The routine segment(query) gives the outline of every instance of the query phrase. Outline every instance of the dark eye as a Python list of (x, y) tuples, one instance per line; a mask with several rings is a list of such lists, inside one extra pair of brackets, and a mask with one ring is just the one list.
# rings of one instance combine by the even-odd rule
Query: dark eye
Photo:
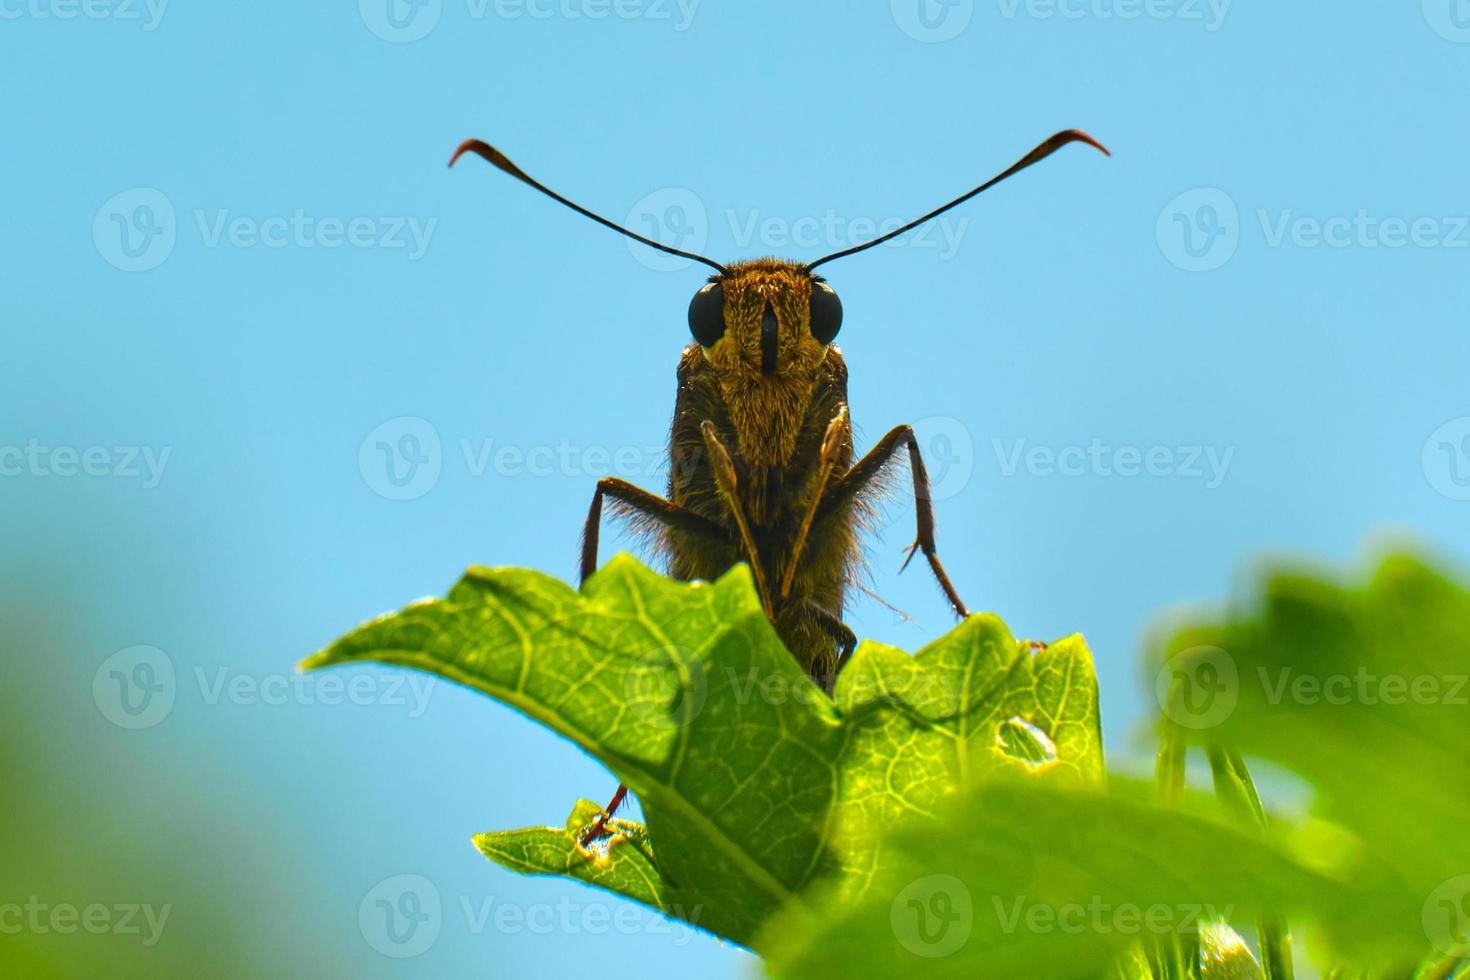
[(824, 282), (813, 282), (810, 305), (810, 322), (812, 337), (825, 346), (834, 340), (840, 329), (843, 317), (842, 304), (834, 290)]
[(704, 347), (708, 348), (717, 342), (725, 333), (725, 324), (723, 316), (723, 303), (724, 299), (722, 286), (718, 282), (707, 284), (696, 293), (691, 302), (688, 313), (690, 330), (695, 340)]

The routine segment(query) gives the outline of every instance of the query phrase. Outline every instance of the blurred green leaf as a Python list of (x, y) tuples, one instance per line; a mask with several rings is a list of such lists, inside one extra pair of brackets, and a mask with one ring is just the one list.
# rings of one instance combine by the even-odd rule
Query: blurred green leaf
[(1215, 621), (1203, 620), (1179, 631), (1164, 645), (1161, 672), (1184, 686), (1186, 697), (1169, 711), (1170, 718), (1202, 742), (1224, 744), (1273, 761), (1305, 777), (1316, 789), (1318, 814), (1355, 834), (1360, 845), (1353, 874), (1370, 896), (1367, 907), (1396, 943), (1387, 950), (1365, 950), (1358, 930), (1334, 929), (1339, 944), (1349, 951), (1384, 957), (1382, 966), (1405, 971), (1432, 945), (1447, 953), (1470, 936), (1470, 835), (1464, 830), (1470, 794), (1470, 593), (1416, 558), (1401, 556), (1385, 559), (1364, 585), (1344, 585), (1297, 573), (1272, 573), (1249, 606)]
[[(1130, 787), (1132, 796), (1047, 780), (1001, 778), (971, 788), (949, 803), (938, 820), (898, 831), (889, 839), (890, 865), (866, 895), (855, 901), (837, 901), (800, 920), (783, 919), (766, 942), (772, 975), (807, 980), (848, 980), (855, 976), (1098, 978), (1137, 966), (1133, 944), (1190, 934), (1208, 922), (1245, 920), (1265, 908), (1323, 914), (1346, 913), (1359, 899), (1351, 888), (1303, 865), (1283, 848), (1214, 820), (1141, 800), (1142, 788)], [(1238, 958), (1221, 956), (1218, 967), (1243, 968)]]

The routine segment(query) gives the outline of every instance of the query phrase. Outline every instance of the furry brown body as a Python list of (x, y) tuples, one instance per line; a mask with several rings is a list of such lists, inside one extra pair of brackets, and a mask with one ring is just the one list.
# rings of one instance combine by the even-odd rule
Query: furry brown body
[(740, 561), (748, 562), (765, 609), (783, 642), (811, 677), (829, 693), (857, 638), (841, 620), (847, 591), (860, 565), (859, 531), (884, 483), (885, 471), (903, 452), (909, 459), (916, 505), (917, 533), (909, 555), (921, 550), (957, 614), (966, 611), (937, 558), (927, 476), (912, 429), (905, 425), (889, 431), (867, 455), (855, 462), (847, 404), (847, 371), (840, 352), (831, 341), (840, 325), (841, 309), (835, 293), (806, 266), (771, 258), (731, 265), (699, 292), (691, 305), (691, 327), (697, 340), (680, 357), (675, 416), (671, 428), (668, 500), (615, 478), (600, 479), (584, 526), (582, 578), (595, 571), (603, 500), (660, 544), (675, 578), (714, 580)]
[[(723, 280), (726, 332), (710, 349), (691, 343), (680, 358), (675, 413), (671, 430), (669, 500), (722, 528), (724, 541), (670, 527), (662, 535), (673, 577), (713, 580), (745, 557), (737, 524), (720, 491), (701, 425), (708, 420), (730, 453), (736, 476), (736, 502), (749, 522), (764, 580), (777, 589), (794, 559), (797, 563), (790, 593), (772, 597), (774, 625), (786, 646), (812, 677), (830, 690), (843, 641), (833, 624), (841, 621), (847, 587), (861, 562), (856, 520), (864, 509), (863, 495), (844, 495), (818, 510), (798, 555), (797, 544), (814, 496), (840, 483), (853, 461), (852, 434), (845, 422), (847, 370), (838, 346), (818, 344), (812, 337), (808, 322), (813, 277), (794, 263), (762, 260), (733, 266)], [(779, 323), (776, 370), (762, 372), (761, 323), (768, 302)], [(842, 416), (834, 451), (829, 450), (830, 478), (822, 479), (822, 446), (830, 425)]]

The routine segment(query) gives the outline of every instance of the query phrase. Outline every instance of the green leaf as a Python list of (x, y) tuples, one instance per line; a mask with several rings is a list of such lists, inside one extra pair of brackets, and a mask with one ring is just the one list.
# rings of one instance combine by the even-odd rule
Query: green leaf
[(1384, 950), (1365, 950), (1358, 929), (1336, 929), (1339, 945), (1362, 954), (1377, 953), (1391, 969), (1406, 970), (1432, 945), (1447, 953), (1470, 936), (1470, 839), (1463, 826), (1470, 802), (1470, 593), (1414, 557), (1387, 558), (1363, 585), (1345, 585), (1298, 573), (1278, 572), (1268, 576), (1257, 598), (1224, 618), (1206, 619), (1178, 632), (1164, 647), (1159, 685), (1171, 674), (1187, 696), (1169, 710), (1170, 719), (1205, 743), (1220, 743), (1275, 762), (1303, 776), (1316, 788), (1318, 813), (1356, 835), (1360, 847), (1353, 873), (1370, 894), (1362, 913), (1397, 940)]
[(807, 678), (770, 628), (743, 565), (712, 584), (672, 582), (619, 555), (578, 592), (537, 572), (472, 568), (445, 599), (419, 603), (365, 625), (303, 663), (306, 668), (369, 661), (423, 669), (486, 694), (551, 727), (601, 760), (640, 797), (653, 847), (645, 865), (614, 836), (606, 869), (577, 867), (575, 830), (543, 828), (477, 838), (496, 861), (533, 873), (563, 873), (664, 909), (699, 910), (696, 925), (748, 946), (773, 913), (802, 916), (811, 887), (832, 882), (841, 895), (860, 897), (889, 863), (884, 834), (931, 817), (958, 785), (1000, 772), (1047, 774), (1058, 782), (1083, 783), (1100, 777), (1101, 755), (1095, 679), (1087, 646), (1075, 636), (1038, 651), (1016, 640), (994, 616), (974, 616), (915, 656), (870, 642), (859, 647), (829, 699)]
[[(807, 980), (848, 980), (855, 976), (1098, 978), (1139, 971), (1134, 944), (1183, 938), (1194, 949), (1193, 933), (1207, 923), (1249, 919), (1263, 909), (1334, 913), (1353, 908), (1358, 896), (1346, 885), (1303, 865), (1281, 847), (1210, 819), (1115, 792), (1045, 780), (1001, 778), (973, 787), (949, 802), (938, 820), (896, 832), (889, 841), (889, 866), (863, 897), (820, 906), (815, 917), (774, 926), (766, 944), (772, 975)], [(1202, 951), (1219, 970), (1247, 968), (1237, 952), (1205, 942)]]
[(643, 828), (631, 821), (617, 820), (610, 825), (616, 834), (607, 846), (593, 851), (580, 846), (579, 840), (600, 814), (601, 808), (593, 802), (579, 799), (564, 827), (540, 827), (475, 835), (474, 844), (484, 856), (513, 871), (533, 875), (553, 875), (569, 877), (612, 892), (696, 924), (701, 911), (674, 906), (666, 900), (665, 887), (653, 859), (652, 850)]

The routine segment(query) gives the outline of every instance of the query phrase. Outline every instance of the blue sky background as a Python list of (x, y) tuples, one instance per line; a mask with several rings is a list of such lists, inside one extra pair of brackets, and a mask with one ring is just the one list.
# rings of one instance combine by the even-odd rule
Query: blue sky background
[[(737, 975), (754, 968), (750, 956), (640, 915), (600, 936), (582, 915), (622, 904), (569, 882), (518, 879), (476, 856), (472, 832), (561, 821), (576, 796), (604, 797), (616, 782), (592, 760), (504, 708), (439, 684), (421, 707), (384, 672), (362, 671), (366, 704), (323, 705), (319, 678), (293, 689), (293, 663), (364, 618), (446, 588), (469, 563), (534, 566), (571, 579), (580, 524), (596, 478), (614, 472), (655, 489), (689, 297), (703, 280), (554, 205), (475, 160), (444, 169), (460, 139), (481, 136), (573, 200), (720, 260), (772, 253), (808, 260), (852, 243), (854, 230), (919, 214), (989, 177), (1054, 130), (1078, 125), (1109, 144), (1113, 160), (1073, 146), (912, 239), (825, 268), (848, 311), (842, 337), (861, 449), (898, 422), (917, 421), (939, 483), (939, 548), (966, 599), (1036, 639), (1084, 631), (1098, 657), (1107, 743), (1116, 762), (1145, 759), (1152, 684), (1137, 658), (1151, 616), (1180, 602), (1221, 600), (1260, 556), (1287, 552), (1347, 563), (1388, 533), (1466, 559), (1470, 482), (1466, 81), (1470, 81), (1470, 5), (1452, 0), (1352, 6), (1109, 0), (895, 0), (891, 3), (541, 0), (404, 3), (228, 4), (0, 0), (2, 318), (6, 337), (0, 423), (3, 605), (50, 621), (52, 641), (17, 653), (44, 665), (26, 693), (52, 762), (86, 776), (71, 834), (103, 820), (121, 847), (147, 840), (239, 900), (274, 952), (306, 973), (365, 977)], [(915, 621), (863, 600), (850, 618), (859, 633), (914, 649), (951, 625), (940, 594), (920, 568), (896, 575), (913, 516), (900, 502), (873, 553), (873, 588)], [(406, 873), (427, 880), (443, 901), (439, 935), (416, 959), (390, 959), (359, 922), (359, 905), (380, 883)], [(167, 714), (140, 731), (113, 724), (103, 662), (138, 645), (159, 650), (174, 674)], [(476, 927), (485, 901), (575, 926)], [(128, 453), (168, 455), (156, 482)], [(1125, 476), (1130, 451), (1154, 471)], [(63, 832), (35, 826), (38, 848)]]

